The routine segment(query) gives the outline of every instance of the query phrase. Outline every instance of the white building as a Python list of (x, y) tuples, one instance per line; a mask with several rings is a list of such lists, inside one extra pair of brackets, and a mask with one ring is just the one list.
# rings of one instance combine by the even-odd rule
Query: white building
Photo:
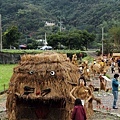
[(56, 23), (48, 22), (46, 20), (45, 26), (54, 26), (55, 24)]

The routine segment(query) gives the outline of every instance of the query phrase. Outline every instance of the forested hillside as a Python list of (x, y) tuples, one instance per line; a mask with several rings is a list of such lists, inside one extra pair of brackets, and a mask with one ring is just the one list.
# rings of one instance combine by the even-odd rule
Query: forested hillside
[[(120, 16), (120, 0), (1, 0), (0, 3), (0, 13), (2, 16), (2, 28), (4, 32), (9, 26), (13, 25), (18, 26), (23, 38), (26, 38), (26, 36), (31, 36), (36, 39), (43, 37), (44, 33), (47, 32), (48, 34), (57, 32), (61, 29), (62, 30), (81, 29), (81, 30), (85, 29), (89, 31), (90, 32), (94, 32), (99, 35), (100, 35), (101, 31), (101, 27), (104, 26), (106, 31), (114, 25), (115, 25), (119, 24)], [(45, 26), (45, 21), (50, 22), (54, 22), (55, 26), (51, 27)]]

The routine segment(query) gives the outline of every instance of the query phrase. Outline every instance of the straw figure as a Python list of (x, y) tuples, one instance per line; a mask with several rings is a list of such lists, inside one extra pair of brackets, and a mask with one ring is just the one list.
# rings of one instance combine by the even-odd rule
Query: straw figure
[(21, 56), (21, 60), (19, 64), (13, 69), (13, 74), (10, 80), (6, 105), (7, 112), (8, 118), (10, 120), (69, 120), (70, 118), (69, 110), (73, 109), (73, 105), (72, 100), (69, 94), (74, 84), (71, 83), (77, 83), (77, 81), (80, 76), (80, 74), (78, 70), (78, 67), (70, 62), (68, 62), (67, 55), (49, 51), (39, 54), (31, 55), (25, 55)]
[(103, 63), (105, 62), (97, 62), (90, 65), (90, 70), (94, 75), (95, 76), (97, 74), (105, 74), (103, 73), (108, 71), (110, 66), (106, 64)]
[[(99, 76), (100, 84), (100, 90), (104, 90), (105, 92), (109, 92), (108, 91), (112, 89), (110, 88), (108, 88), (107, 85), (107, 80), (105, 80), (105, 78), (101, 75)], [(108, 77), (108, 79), (109, 79), (109, 78)]]
[(73, 54), (72, 58), (72, 62), (74, 65), (78, 65), (77, 59), (77, 55), (75, 54)]
[(84, 100), (83, 106), (84, 104), (84, 108), (86, 109), (87, 118), (90, 118), (93, 114), (94, 113), (93, 108), (93, 100), (94, 100), (98, 103), (96, 104), (101, 104), (101, 100), (100, 99), (95, 97), (93, 93), (94, 91), (94, 86), (90, 84), (91, 85), (86, 86), (82, 85), (78, 86), (75, 87), (71, 90), (70, 95), (75, 101), (76, 98), (80, 98), (83, 102)]
[(88, 62), (89, 61), (84, 61), (78, 66), (79, 68), (80, 73), (84, 76), (86, 81), (91, 81), (90, 76), (91, 78), (90, 74), (91, 76), (89, 67)]

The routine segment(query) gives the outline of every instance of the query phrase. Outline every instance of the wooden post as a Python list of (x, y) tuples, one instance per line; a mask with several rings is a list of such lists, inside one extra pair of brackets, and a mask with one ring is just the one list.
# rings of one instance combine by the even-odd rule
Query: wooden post
[(5, 93), (5, 89), (6, 85), (4, 83), (4, 91)]

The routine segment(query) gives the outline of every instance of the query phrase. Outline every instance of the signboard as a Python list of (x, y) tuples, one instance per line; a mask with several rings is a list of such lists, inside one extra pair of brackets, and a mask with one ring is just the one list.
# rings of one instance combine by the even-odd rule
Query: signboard
[(101, 77), (103, 78), (107, 81), (111, 81), (108, 77), (104, 76)]

